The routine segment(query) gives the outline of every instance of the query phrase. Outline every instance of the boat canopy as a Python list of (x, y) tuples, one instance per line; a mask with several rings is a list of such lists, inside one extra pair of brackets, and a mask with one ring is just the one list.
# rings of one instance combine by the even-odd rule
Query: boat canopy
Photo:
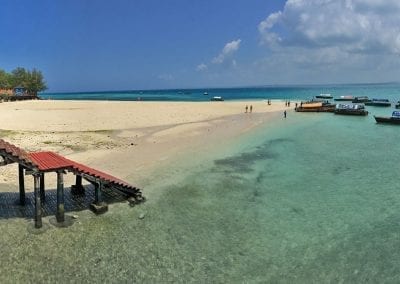
[(337, 104), (336, 107), (336, 109), (353, 109), (355, 110), (359, 109), (363, 109), (365, 108), (363, 104)]
[(393, 117), (400, 118), (400, 111), (393, 111), (392, 116)]
[(317, 102), (315, 103), (303, 103), (302, 106), (304, 108), (311, 108), (322, 107), (323, 103), (322, 105), (322, 102)]

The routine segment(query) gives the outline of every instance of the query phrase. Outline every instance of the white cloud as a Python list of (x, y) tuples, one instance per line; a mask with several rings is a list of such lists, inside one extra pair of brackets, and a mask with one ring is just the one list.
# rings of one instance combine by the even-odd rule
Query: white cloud
[(197, 72), (198, 71), (203, 71), (208, 69), (206, 68), (208, 68), (206, 64), (202, 63), (200, 64), (196, 67)]
[(229, 57), (239, 49), (241, 41), (241, 39), (237, 39), (239, 40), (234, 40), (226, 44), (220, 54), (214, 58), (213, 58), (212, 62), (216, 64), (220, 64), (224, 62), (227, 57)]
[[(295, 81), (303, 81), (297, 79), (308, 75), (320, 81), (329, 80), (333, 81), (372, 80), (384, 74), (388, 75), (388, 80), (393, 80), (393, 77), (399, 75), (399, 70), (392, 75), (395, 66), (400, 63), (400, 0), (287, 0), (282, 10), (271, 14), (258, 24), (258, 28), (261, 38), (261, 44), (268, 47), (268, 60), (257, 60), (256, 67), (264, 66), (266, 70), (272, 69), (270, 76), (281, 76), (290, 77)], [(365, 77), (360, 78), (359, 74)]]
[(374, 52), (388, 52), (400, 54), (400, 1), (395, 0), (287, 0), (283, 10), (270, 15), (257, 26), (262, 37), (262, 42), (272, 48), (276, 48), (276, 45), (285, 46), (301, 46), (311, 48), (324, 48), (328, 46), (338, 46), (342, 51), (359, 53)]

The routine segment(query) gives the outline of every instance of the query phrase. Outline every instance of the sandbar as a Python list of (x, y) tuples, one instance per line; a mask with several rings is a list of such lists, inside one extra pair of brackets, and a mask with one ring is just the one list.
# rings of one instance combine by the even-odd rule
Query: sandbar
[[(272, 101), (272, 105), (267, 105), (266, 101), (183, 102), (87, 101), (37, 100), (33, 101), (9, 102), (0, 104), (0, 137), (5, 140), (29, 151), (54, 151), (69, 158), (114, 175), (140, 187), (148, 184), (148, 175), (158, 167), (176, 161), (177, 157), (185, 153), (200, 153), (214, 144), (229, 140), (241, 135), (263, 123), (281, 118), (283, 110), (289, 110), (283, 101)], [(17, 165), (11, 164), (0, 168), (0, 191), (18, 190)], [(46, 188), (56, 187), (56, 178), (50, 175), (46, 180)], [(66, 186), (73, 183), (73, 174), (66, 176)], [(245, 105), (253, 106), (252, 113), (245, 113)], [(28, 178), (26, 184), (32, 182)], [(27, 192), (31, 187), (27, 186)]]

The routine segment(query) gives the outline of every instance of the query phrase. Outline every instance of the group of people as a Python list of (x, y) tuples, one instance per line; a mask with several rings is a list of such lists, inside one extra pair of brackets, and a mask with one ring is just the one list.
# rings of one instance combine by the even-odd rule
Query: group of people
[[(246, 105), (245, 108), (245, 113), (252, 113), (253, 109), (253, 107), (251, 104), (250, 106)], [(285, 105), (286, 107), (290, 107), (290, 100), (286, 101), (285, 100)], [(283, 113), (284, 114), (284, 118), (288, 117), (287, 116), (287, 113), (285, 109)], [(268, 102), (267, 100), (268, 105), (271, 105), (271, 102), (268, 98)], [(296, 106), (297, 108), (297, 104), (296, 102)]]
[(245, 107), (245, 113), (249, 113), (247, 112), (252, 113), (253, 107), (251, 104), (249, 108), (247, 104)]

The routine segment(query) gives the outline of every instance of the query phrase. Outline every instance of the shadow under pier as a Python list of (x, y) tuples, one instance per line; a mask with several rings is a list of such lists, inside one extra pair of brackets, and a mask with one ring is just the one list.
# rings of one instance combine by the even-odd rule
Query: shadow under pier
[[(0, 219), (19, 218), (24, 218), (31, 219), (35, 217), (35, 199), (34, 192), (26, 192), (25, 197), (25, 205), (20, 205), (20, 195), (17, 188), (15, 192), (0, 192)], [(64, 209), (66, 213), (70, 212), (88, 210), (95, 199), (95, 186), (90, 184), (84, 186), (84, 193), (80, 194), (72, 194), (70, 188), (71, 187), (65, 188), (64, 195)], [(42, 217), (55, 215), (57, 210), (57, 190), (53, 189), (45, 191), (45, 200), (42, 204)], [(120, 193), (108, 188), (104, 188), (102, 191), (102, 199), (108, 204), (127, 201), (129, 196)]]

